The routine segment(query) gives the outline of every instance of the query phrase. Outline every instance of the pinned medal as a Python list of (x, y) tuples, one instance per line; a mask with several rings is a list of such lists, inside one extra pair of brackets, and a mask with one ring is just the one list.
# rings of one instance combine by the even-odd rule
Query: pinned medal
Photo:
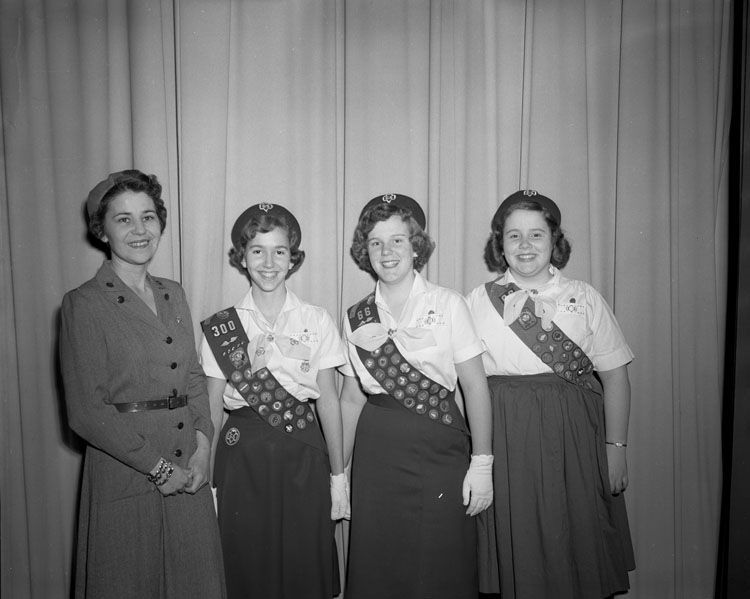
[(226, 445), (231, 446), (237, 444), (240, 438), (240, 434), (239, 430), (235, 427), (230, 427), (232, 428), (228, 429), (225, 435), (225, 441)]
[(310, 370), (310, 365), (309, 361), (305, 360), (300, 364), (300, 370), (304, 373), (308, 373)]

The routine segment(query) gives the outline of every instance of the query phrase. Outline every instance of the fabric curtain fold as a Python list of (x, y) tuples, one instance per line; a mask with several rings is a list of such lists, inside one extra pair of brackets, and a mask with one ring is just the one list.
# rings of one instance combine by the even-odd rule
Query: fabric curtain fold
[(91, 277), (104, 256), (87, 242), (82, 205), (88, 190), (110, 171), (136, 167), (160, 177), (169, 214), (167, 228), (151, 272), (183, 283), (195, 322), (240, 299), (248, 282), (228, 264), (229, 232), (236, 217), (250, 204), (267, 201), (288, 206), (301, 223), (306, 262), (289, 281), (294, 292), (340, 319), (344, 309), (372, 290), (374, 281), (349, 258), (350, 239), (361, 208), (373, 196), (393, 192), (410, 195), (423, 205), (437, 249), (424, 273), (430, 280), (465, 293), (490, 278), (482, 257), (492, 215), (502, 199), (519, 188), (535, 188), (558, 201), (574, 252), (564, 274), (592, 282), (610, 303), (637, 358), (630, 367), (633, 394), (628, 451), (631, 483), (626, 494), (637, 560), (630, 595), (637, 598), (702, 597), (712, 594), (720, 493), (720, 414), (726, 286), (727, 174), (731, 57), (729, 0), (699, 2), (491, 0), (325, 0), (313, 3), (302, 0), (129, 0), (0, 0), (0, 109), (2, 117), (0, 192), (0, 317), (3, 328), (1, 435), (2, 596), (14, 597), (67, 597), (70, 585), (82, 443), (68, 430), (56, 363), (57, 313), (63, 293)]

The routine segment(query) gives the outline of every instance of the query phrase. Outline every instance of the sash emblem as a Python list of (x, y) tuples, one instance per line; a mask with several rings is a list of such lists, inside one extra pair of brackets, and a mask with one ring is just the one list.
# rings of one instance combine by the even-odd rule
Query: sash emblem
[(233, 428), (228, 429), (225, 435), (225, 441), (226, 445), (231, 446), (237, 444), (240, 438), (240, 431), (235, 427), (231, 427)]

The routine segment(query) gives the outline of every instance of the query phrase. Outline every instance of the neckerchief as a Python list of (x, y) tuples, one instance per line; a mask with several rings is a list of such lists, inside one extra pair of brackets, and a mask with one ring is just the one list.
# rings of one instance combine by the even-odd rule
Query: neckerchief
[(383, 389), (411, 414), (422, 416), (467, 433), (466, 423), (455, 402), (455, 393), (432, 379), (410, 364), (399, 350), (398, 345), (407, 348), (418, 348), (436, 344), (430, 330), (411, 329), (387, 330), (380, 322), (374, 292), (348, 310), (349, 323), (352, 331), (351, 341), (355, 344), (360, 361)]
[(593, 374), (594, 368), (592, 362), (582, 349), (565, 334), (552, 320), (556, 306), (553, 310), (549, 305), (549, 300), (536, 305), (527, 292), (519, 293), (520, 288), (512, 282), (502, 285), (495, 282), (487, 282), (484, 287), (494, 308), (503, 318), (505, 323), (532, 352), (551, 368), (553, 373), (567, 381), (593, 391), (601, 395), (602, 391), (600, 383)]

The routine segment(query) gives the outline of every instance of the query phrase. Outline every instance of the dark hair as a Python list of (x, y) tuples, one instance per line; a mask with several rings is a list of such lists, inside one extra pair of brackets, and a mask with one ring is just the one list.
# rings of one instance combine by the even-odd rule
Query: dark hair
[(98, 240), (102, 240), (104, 233), (104, 222), (107, 210), (112, 200), (125, 191), (142, 192), (149, 196), (153, 202), (162, 233), (166, 226), (167, 210), (161, 196), (162, 187), (155, 175), (147, 175), (137, 170), (129, 170), (120, 175), (117, 182), (104, 194), (97, 208), (90, 216), (88, 220), (88, 229), (92, 236)]
[(554, 266), (561, 269), (568, 263), (571, 251), (571, 244), (565, 237), (561, 227), (548, 211), (532, 199), (513, 205), (510, 210), (506, 211), (493, 220), (491, 234), (487, 241), (484, 252), (484, 260), (489, 270), (498, 273), (504, 273), (508, 267), (503, 250), (503, 235), (505, 222), (510, 214), (517, 209), (541, 212), (551, 231), (552, 243), (552, 251), (550, 259), (550, 263)]
[(295, 229), (289, 226), (285, 217), (281, 215), (262, 214), (258, 217), (251, 218), (244, 227), (237, 243), (233, 244), (228, 253), (230, 264), (244, 274), (248, 274), (243, 265), (248, 245), (258, 233), (268, 233), (277, 228), (285, 230), (289, 239), (292, 269), (291, 267), (284, 278), (288, 278), (301, 267), (305, 257), (305, 252), (299, 249), (300, 239)]
[(414, 259), (413, 266), (415, 270), (421, 271), (428, 261), (435, 247), (435, 243), (411, 215), (411, 211), (401, 208), (394, 203), (383, 203), (377, 204), (362, 214), (355, 229), (350, 250), (350, 255), (361, 270), (365, 271), (375, 278), (377, 276), (370, 262), (367, 244), (369, 235), (377, 223), (385, 221), (396, 214), (404, 222), (408, 224), (410, 241), (414, 250), (417, 255)]

